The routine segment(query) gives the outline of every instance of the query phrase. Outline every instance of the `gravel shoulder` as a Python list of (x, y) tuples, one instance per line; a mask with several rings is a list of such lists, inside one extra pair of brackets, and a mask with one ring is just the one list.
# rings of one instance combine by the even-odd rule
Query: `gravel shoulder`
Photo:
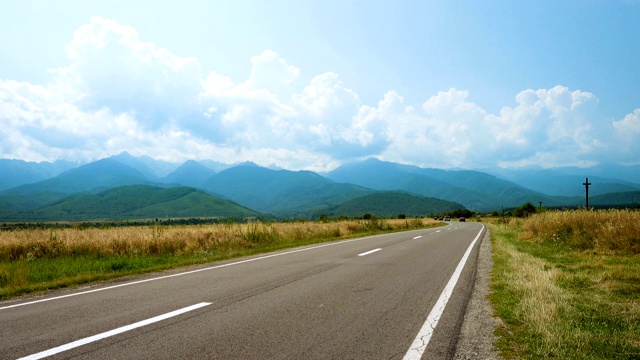
[(493, 345), (496, 339), (494, 332), (497, 322), (493, 315), (493, 310), (489, 302), (488, 297), (490, 291), (489, 284), (493, 263), (491, 253), (490, 230), (487, 228), (479, 249), (478, 263), (476, 273), (476, 280), (472, 295), (467, 307), (458, 342), (454, 359), (460, 360), (475, 359), (501, 359)]

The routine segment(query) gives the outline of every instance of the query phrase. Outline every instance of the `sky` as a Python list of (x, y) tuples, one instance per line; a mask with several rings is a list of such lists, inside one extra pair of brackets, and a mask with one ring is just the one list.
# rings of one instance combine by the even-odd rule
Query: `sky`
[(228, 164), (247, 161), (292, 170), (328, 171), (347, 163), (375, 157), (383, 160), (434, 168), (457, 168), (589, 166), (604, 163), (640, 165), (640, 0), (471, 1), (441, 0), (408, 1), (348, 0), (119, 1), (18, 1), (0, 0), (0, 151), (0, 158), (39, 162), (61, 160), (85, 163), (124, 152), (177, 163), (189, 160), (213, 160)]

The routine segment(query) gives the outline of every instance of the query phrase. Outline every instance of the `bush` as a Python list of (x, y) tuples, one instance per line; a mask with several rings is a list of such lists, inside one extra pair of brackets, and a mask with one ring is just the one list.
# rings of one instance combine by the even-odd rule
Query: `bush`
[(514, 216), (522, 218), (526, 218), (536, 213), (536, 209), (534, 205), (532, 203), (528, 202), (527, 203), (519, 207), (514, 210)]

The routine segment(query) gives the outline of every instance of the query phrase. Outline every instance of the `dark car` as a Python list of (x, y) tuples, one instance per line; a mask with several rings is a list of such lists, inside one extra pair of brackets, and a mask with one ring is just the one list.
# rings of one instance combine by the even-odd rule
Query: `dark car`
[(459, 222), (466, 222), (466, 221), (465, 217), (460, 217), (459, 220)]

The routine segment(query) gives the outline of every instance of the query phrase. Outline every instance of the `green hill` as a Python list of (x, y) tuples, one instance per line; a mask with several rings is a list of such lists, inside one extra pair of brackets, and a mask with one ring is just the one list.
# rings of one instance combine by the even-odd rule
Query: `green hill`
[(640, 203), (640, 191), (629, 191), (631, 192), (626, 192), (610, 193), (601, 195), (591, 196), (590, 199), (590, 205), (603, 207), (610, 206), (624, 206), (637, 207)]
[(394, 217), (400, 214), (404, 214), (409, 217), (416, 216), (424, 216), (430, 214), (436, 214), (465, 208), (461, 204), (429, 197), (424, 197), (419, 195), (398, 191), (383, 191), (362, 196), (345, 202), (337, 206), (327, 208), (323, 213), (331, 217), (341, 216), (356, 217), (368, 213), (381, 217)]
[(318, 209), (323, 209), (372, 192), (372, 190), (349, 184), (339, 184), (310, 171), (273, 170), (256, 166), (245, 165), (227, 169), (213, 176), (204, 184), (204, 188), (208, 191), (219, 194), (250, 208), (287, 218), (303, 216)]
[(29, 193), (5, 192), (0, 194), (0, 214), (8, 212), (21, 212), (35, 209), (44, 205), (52, 203), (68, 196), (68, 194), (44, 191)]
[(185, 187), (163, 188), (145, 185), (135, 185), (115, 188), (96, 194), (80, 194), (69, 197), (52, 204), (34, 210), (8, 214), (0, 214), (0, 221), (76, 221), (104, 219), (109, 220), (140, 219), (147, 218), (203, 217), (235, 217), (258, 216), (264, 215), (232, 202), (209, 195), (197, 189)]

